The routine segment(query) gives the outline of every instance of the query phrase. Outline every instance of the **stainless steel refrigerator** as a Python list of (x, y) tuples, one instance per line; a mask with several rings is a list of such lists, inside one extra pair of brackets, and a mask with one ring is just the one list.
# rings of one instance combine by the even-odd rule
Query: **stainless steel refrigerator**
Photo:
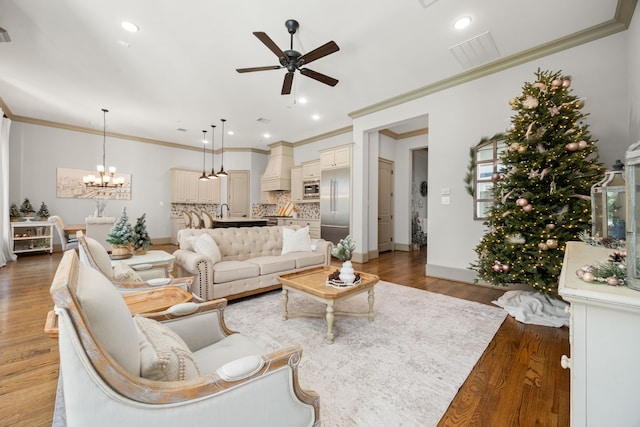
[(322, 238), (335, 244), (348, 235), (350, 227), (350, 168), (342, 168), (338, 169), (321, 171), (320, 194), (321, 228), (321, 236)]

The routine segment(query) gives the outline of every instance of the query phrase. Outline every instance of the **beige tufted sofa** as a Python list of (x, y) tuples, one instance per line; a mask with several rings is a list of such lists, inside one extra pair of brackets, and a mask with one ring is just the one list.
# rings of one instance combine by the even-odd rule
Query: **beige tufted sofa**
[[(317, 266), (330, 265), (332, 243), (321, 239), (311, 241), (315, 250), (281, 254), (283, 246), (282, 226), (262, 227), (223, 228), (211, 229), (184, 229), (178, 231), (178, 240), (180, 248), (173, 253), (177, 264), (190, 275), (194, 275), (194, 282), (191, 289), (193, 294), (206, 301), (220, 298), (233, 299), (275, 289), (281, 286), (277, 276)], [(215, 241), (220, 251), (221, 260), (215, 263), (208, 257), (194, 251), (190, 241), (193, 237), (207, 232)], [(286, 228), (297, 230), (300, 226), (290, 226)]]

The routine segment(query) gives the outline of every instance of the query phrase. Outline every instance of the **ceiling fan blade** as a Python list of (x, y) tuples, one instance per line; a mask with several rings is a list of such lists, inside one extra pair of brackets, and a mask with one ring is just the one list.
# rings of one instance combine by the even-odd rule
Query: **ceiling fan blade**
[(284, 53), (266, 33), (262, 32), (253, 32), (254, 35), (265, 45), (279, 58), (285, 57)]
[(246, 68), (236, 69), (237, 72), (240, 73), (252, 72), (259, 71), (274, 70), (282, 68), (281, 66), (264, 66), (262, 67), (258, 67)]
[(300, 57), (298, 61), (302, 65), (307, 64), (311, 62), (333, 53), (339, 51), (340, 49), (334, 41), (330, 41), (323, 45)]
[(309, 69), (308, 68), (300, 69), (301, 74), (321, 82), (330, 86), (335, 86), (339, 81), (331, 77)]
[(285, 74), (285, 75), (282, 88), (281, 95), (287, 95), (291, 93), (292, 84), (294, 76), (294, 72), (289, 72)]

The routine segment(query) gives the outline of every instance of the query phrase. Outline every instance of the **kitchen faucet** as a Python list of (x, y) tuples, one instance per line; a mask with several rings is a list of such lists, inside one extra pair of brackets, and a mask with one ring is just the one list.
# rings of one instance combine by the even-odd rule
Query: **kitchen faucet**
[(229, 213), (229, 207), (227, 203), (224, 203), (220, 205), (220, 212), (219, 217), (222, 218), (223, 218), (223, 207), (227, 206), (226, 207), (227, 209), (226, 212), (228, 217)]

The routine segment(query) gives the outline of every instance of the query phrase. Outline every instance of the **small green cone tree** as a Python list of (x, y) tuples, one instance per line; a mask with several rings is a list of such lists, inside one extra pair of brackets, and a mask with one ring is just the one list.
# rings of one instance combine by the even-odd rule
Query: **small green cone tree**
[(37, 216), (41, 218), (47, 218), (51, 215), (50, 214), (49, 210), (45, 202), (42, 202), (40, 208), (37, 213)]
[(559, 73), (537, 70), (535, 82), (524, 83), (521, 95), (508, 101), (515, 113), (505, 138), (507, 148), (500, 156), (503, 168), (498, 175), (493, 188), (494, 206), (489, 210), (485, 224), (489, 229), (477, 247), (478, 261), (470, 267), (478, 272), (478, 279), (494, 285), (506, 285), (512, 283), (524, 283), (549, 296), (557, 296), (557, 285), (562, 265), (566, 241), (577, 240), (579, 232), (591, 230), (590, 187), (602, 178), (604, 170), (598, 160), (597, 148), (588, 131), (588, 126), (584, 121), (588, 114), (581, 112), (585, 102), (572, 94), (570, 78)]
[(129, 221), (128, 216), (126, 212), (126, 207), (124, 207), (121, 216), (111, 229), (107, 237), (106, 241), (114, 245), (126, 245), (135, 242), (135, 236), (134, 231)]
[(146, 213), (137, 219), (134, 228), (135, 239), (134, 246), (134, 250), (141, 250), (139, 249), (147, 250), (151, 247), (152, 243), (150, 237), (146, 228)]
[(36, 212), (32, 205), (29, 199), (30, 198), (25, 198), (20, 208), (20, 212), (24, 214), (25, 216), (29, 216)]

